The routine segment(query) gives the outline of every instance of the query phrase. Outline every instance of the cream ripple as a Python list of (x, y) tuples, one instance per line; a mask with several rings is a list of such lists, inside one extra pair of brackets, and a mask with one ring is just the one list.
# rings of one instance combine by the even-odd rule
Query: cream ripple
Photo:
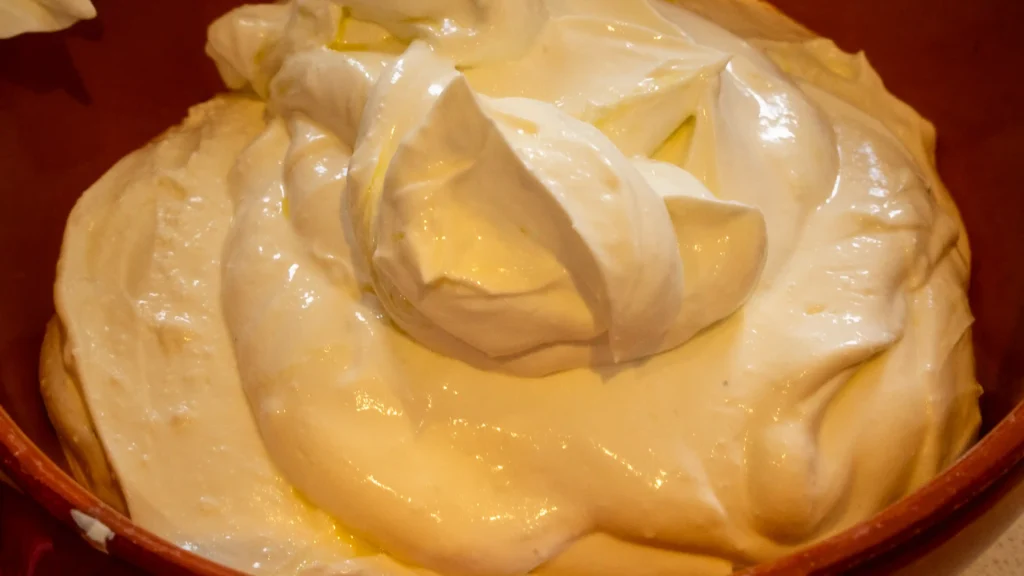
[(296, 2), (236, 9), (211, 25), (207, 48), (229, 86), (254, 95), (219, 98), (196, 109), (184, 126), (128, 157), (85, 193), (70, 218), (55, 289), (60, 326), (48, 334), (43, 366), (49, 408), (80, 474), (106, 494), (121, 492), (134, 521), (190, 549), (254, 573), (471, 574), (725, 574), (734, 567), (776, 557), (863, 520), (944, 469), (970, 444), (979, 422), (966, 295), (970, 253), (954, 207), (934, 170), (932, 126), (888, 93), (862, 56), (846, 55), (763, 5), (745, 0), (690, 0), (691, 11), (664, 2), (563, 1)]

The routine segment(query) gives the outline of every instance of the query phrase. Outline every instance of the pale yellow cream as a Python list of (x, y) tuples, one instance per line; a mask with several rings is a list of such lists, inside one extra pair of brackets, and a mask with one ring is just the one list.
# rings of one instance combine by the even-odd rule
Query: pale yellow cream
[(96, 11), (90, 0), (0, 0), (0, 39), (13, 37), (23, 33), (55, 31), (66, 28), (78, 21), (91, 19), (96, 16)]
[(934, 170), (932, 126), (888, 93), (866, 61), (813, 36), (764, 5), (743, 0), (666, 3), (566, 0), (332, 2), (299, 0), (287, 4), (242, 7), (212, 24), (207, 48), (229, 86), (249, 95), (221, 96), (192, 110), (184, 124), (124, 159), (83, 195), (69, 220), (54, 292), (61, 326), (49, 334), (42, 369), (47, 402), (81, 476), (112, 491), (115, 482), (134, 521), (188, 549), (248, 572), (272, 574), (717, 574), (783, 554), (859, 522), (911, 491), (956, 459), (974, 438), (979, 423), (966, 294), (970, 253), (955, 208)]

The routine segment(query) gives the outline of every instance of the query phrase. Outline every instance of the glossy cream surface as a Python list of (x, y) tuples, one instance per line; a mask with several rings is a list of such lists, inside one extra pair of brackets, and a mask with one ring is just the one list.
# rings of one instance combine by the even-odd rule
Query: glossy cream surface
[(12, 37), (23, 33), (34, 32), (48, 32), (66, 28), (78, 21), (91, 19), (96, 16), (96, 11), (90, 0), (0, 0), (0, 39)]
[(270, 574), (717, 574), (779, 556), (865, 519), (944, 469), (971, 443), (979, 423), (966, 294), (970, 253), (955, 208), (934, 170), (934, 129), (887, 91), (866, 61), (813, 36), (764, 5), (743, 0), (683, 2), (550, 0), (298, 1), (238, 8), (211, 24), (207, 49), (229, 87), (239, 92), (195, 107), (182, 125), (124, 159), (83, 195), (69, 220), (54, 291), (60, 323), (44, 346), (43, 389), (70, 456), (109, 464), (134, 522), (189, 549), (245, 571)]

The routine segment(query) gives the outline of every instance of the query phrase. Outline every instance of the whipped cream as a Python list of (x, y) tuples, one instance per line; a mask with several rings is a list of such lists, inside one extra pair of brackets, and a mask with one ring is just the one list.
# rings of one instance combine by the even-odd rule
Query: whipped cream
[(42, 379), (57, 430), (97, 439), (105, 464), (86, 441), (66, 449), (93, 485), (117, 482), (133, 521), (181, 545), (244, 571), (273, 574), (717, 574), (781, 555), (857, 523), (917, 487), (957, 458), (972, 440), (979, 423), (966, 294), (970, 255), (955, 208), (934, 171), (932, 126), (888, 93), (862, 56), (847, 55), (757, 2), (668, 3), (639, 1), (352, 2), (298, 1), (238, 8), (211, 25), (207, 49), (228, 85), (251, 94), (219, 97), (194, 109), (183, 125), (123, 160), (82, 196), (69, 221), (54, 293), (62, 330), (50, 330), (44, 350)]
[[(396, 323), (410, 335), (448, 355), (535, 376), (577, 367), (629, 361), (673, 348), (704, 327), (733, 312), (749, 296), (760, 271), (766, 247), (764, 222), (756, 208), (717, 200), (698, 180), (673, 165), (642, 159), (629, 160), (602, 132), (549, 104), (526, 98), (491, 99), (474, 95), (465, 77), (423, 45), (413, 45), (392, 67), (397, 71), (377, 86), (368, 106), (383, 113), (363, 127), (352, 162), (347, 188), (353, 233), (378, 297)], [(393, 110), (419, 123), (392, 120), (384, 111)], [(417, 93), (423, 110), (417, 110), (408, 95)]]
[(48, 32), (66, 28), (78, 21), (91, 19), (96, 16), (96, 11), (90, 0), (0, 0), (0, 39), (7, 38), (30, 32)]

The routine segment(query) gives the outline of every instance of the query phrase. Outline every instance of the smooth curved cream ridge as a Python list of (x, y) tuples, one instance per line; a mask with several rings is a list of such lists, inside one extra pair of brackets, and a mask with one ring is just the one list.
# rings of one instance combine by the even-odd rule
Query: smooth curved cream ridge
[(862, 55), (850, 56), (759, 3), (746, 0), (661, 3), (569, 0), (352, 2), (300, 1), (238, 8), (211, 25), (207, 49), (228, 85), (241, 92), (196, 106), (183, 124), (121, 161), (83, 195), (69, 219), (54, 292), (59, 320), (49, 328), (41, 363), (43, 395), (77, 477), (144, 528), (228, 566), (263, 574), (717, 574), (779, 556), (862, 521), (950, 465), (972, 441), (979, 423), (966, 294), (970, 253), (955, 208), (934, 171), (934, 128), (886, 90)]
[(78, 21), (96, 18), (96, 11), (90, 0), (0, 0), (0, 39), (8, 38), (30, 32), (49, 32), (66, 28)]

